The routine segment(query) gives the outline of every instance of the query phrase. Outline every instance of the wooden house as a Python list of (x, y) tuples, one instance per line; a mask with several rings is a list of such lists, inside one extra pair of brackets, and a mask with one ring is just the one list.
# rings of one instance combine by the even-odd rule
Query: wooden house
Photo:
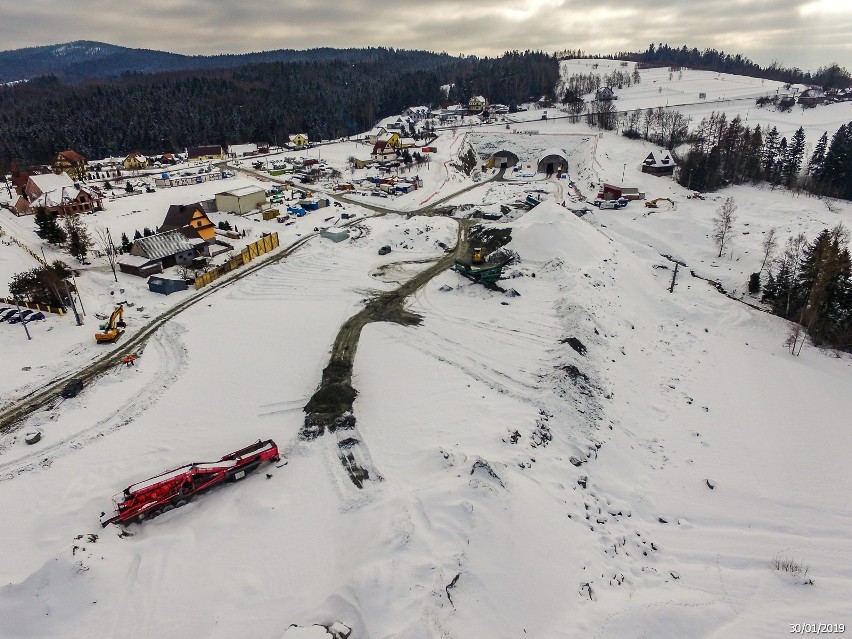
[(86, 159), (78, 153), (72, 150), (67, 150), (57, 153), (50, 165), (55, 173), (67, 173), (73, 180), (82, 180), (86, 178), (87, 171), (86, 164)]
[(293, 134), (288, 136), (290, 144), (296, 147), (302, 147), (307, 146), (309, 142), (308, 135), (301, 133)]
[(224, 152), (221, 145), (203, 145), (201, 146), (187, 148), (187, 159), (190, 161), (200, 161), (218, 159), (224, 159)]
[(486, 98), (478, 95), (470, 98), (468, 102), (468, 112), (471, 114), (479, 114), (487, 109), (488, 103)]
[(136, 152), (128, 154), (122, 162), (124, 169), (132, 171), (149, 168), (149, 159), (140, 153)]
[(655, 150), (650, 152), (643, 161), (641, 169), (643, 173), (655, 175), (672, 175), (676, 166), (675, 162), (669, 150)]
[(163, 223), (157, 230), (161, 233), (188, 227), (194, 232), (189, 235), (195, 234), (206, 242), (215, 242), (215, 225), (208, 217), (200, 203), (194, 203), (183, 205), (170, 205)]
[(392, 161), (397, 159), (397, 154), (396, 149), (387, 142), (383, 141), (380, 141), (375, 144), (372, 152), (371, 153), (371, 160), (382, 163)]

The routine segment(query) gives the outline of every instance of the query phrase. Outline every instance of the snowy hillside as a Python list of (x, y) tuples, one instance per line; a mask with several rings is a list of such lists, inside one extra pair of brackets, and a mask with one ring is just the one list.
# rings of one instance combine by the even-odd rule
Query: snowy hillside
[[(647, 637), (779, 637), (795, 623), (848, 623), (852, 592), (852, 514), (848, 506), (852, 357), (807, 345), (796, 358), (784, 347), (788, 322), (759, 310), (744, 285), (760, 265), (760, 243), (771, 227), (784, 238), (852, 221), (852, 204), (742, 185), (695, 200), (671, 179), (641, 173), (640, 164), (655, 146), (542, 115), (534, 107), (495, 124), (440, 131), (433, 160), (421, 169), (422, 188), (395, 198), (336, 194), (340, 208), (314, 212), (290, 225), (214, 213), (246, 229), (248, 242), (271, 230), (280, 233), (281, 247), (264, 266), (219, 288), (157, 296), (142, 279), (120, 273), (117, 284), (101, 257), (77, 277), (89, 315), (81, 328), (68, 315), (33, 324), (30, 342), (19, 326), (0, 323), (0, 409), (111, 352), (116, 362), (74, 398), (54, 400), (0, 434), (0, 547), (0, 637), (178, 636), (340, 639), (344, 624), (356, 639)], [(352, 374), (354, 427), (303, 439), (304, 408), (319, 386), (341, 325), (451, 253), (460, 222), (509, 231), (515, 260), (492, 290), (446, 268), (404, 302), (421, 323), (367, 322), (357, 343)], [(288, 464), (271, 464), (146, 522), (101, 528), (97, 515), (113, 510), (109, 498), (134, 483), (191, 462), (212, 461), (253, 442), (272, 438)], [(89, 220), (119, 233), (159, 224), (168, 204), (209, 198), (220, 186), (195, 185), (118, 200)], [(685, 71), (681, 88), (646, 92), (661, 70), (650, 70), (618, 99), (638, 109), (664, 105), (665, 95), (714, 94), (735, 81)], [(40, 251), (31, 222), (0, 210), (2, 281), (34, 260), (9, 237)], [(630, 186), (672, 202), (585, 213), (603, 182)], [(133, 303), (125, 336), (112, 347), (94, 344), (97, 318), (123, 296)], [(470, 145), (481, 162), (500, 149), (519, 156), (519, 170), (483, 170), (480, 182), (458, 172), (456, 153)], [(720, 259), (709, 236), (717, 208), (731, 195), (739, 206), (733, 248)], [(159, 315), (195, 299), (145, 341), (132, 368), (120, 364), (123, 345)], [(775, 115), (795, 128), (811, 117), (831, 132), (848, 117), (826, 109)], [(542, 152), (557, 147), (570, 155), (565, 179), (535, 171)], [(767, 85), (741, 77), (732, 96), (750, 118), (767, 114), (748, 105)], [(349, 238), (337, 244), (313, 231), (322, 224), (343, 223), (341, 211), (355, 215)], [(358, 146), (349, 141), (322, 147), (323, 160), (343, 171)], [(266, 174), (245, 171), (226, 186), (271, 185)], [(370, 474), (361, 489), (351, 480), (350, 449)], [(773, 569), (775, 559), (802, 563), (808, 575)], [(466, 221), (477, 210), (502, 219)], [(23, 435), (38, 430), (42, 440), (28, 447)], [(664, 254), (685, 264), (672, 286), (674, 264)], [(369, 169), (347, 175), (358, 182)], [(530, 193), (545, 201), (531, 208)]]

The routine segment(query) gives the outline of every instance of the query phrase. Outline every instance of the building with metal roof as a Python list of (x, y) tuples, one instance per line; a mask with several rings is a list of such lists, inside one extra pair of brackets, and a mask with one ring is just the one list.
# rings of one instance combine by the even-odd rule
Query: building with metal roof
[(134, 240), (130, 254), (152, 260), (160, 260), (164, 268), (177, 265), (188, 265), (192, 263), (195, 253), (193, 246), (178, 229), (165, 232)]

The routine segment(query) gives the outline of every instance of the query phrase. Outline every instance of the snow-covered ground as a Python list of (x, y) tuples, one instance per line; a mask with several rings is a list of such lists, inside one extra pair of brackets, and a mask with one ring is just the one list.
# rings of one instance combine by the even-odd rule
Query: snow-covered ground
[[(361, 491), (348, 480), (334, 435), (299, 441), (305, 403), (316, 389), (338, 329), (374, 291), (388, 291), (455, 241), (453, 218), (388, 215), (362, 220), (352, 239), (337, 244), (316, 236), (290, 256), (216, 292), (171, 320), (150, 339), (133, 368), (117, 366), (72, 398), (32, 414), (19, 429), (0, 437), (0, 616), (1, 637), (298, 636), (289, 626), (343, 622), (360, 638), (505, 637), (775, 637), (789, 633), (791, 623), (852, 623), (852, 515), (848, 507), (852, 358), (806, 346), (797, 358), (783, 348), (787, 323), (721, 294), (695, 275), (718, 280), (736, 298), (759, 265), (762, 233), (775, 226), (781, 238), (852, 221), (852, 205), (743, 185), (693, 201), (673, 180), (641, 174), (640, 164), (653, 146), (561, 120), (542, 122), (534, 110), (511, 128), (539, 135), (512, 135), (504, 125), (442, 132), (422, 190), (379, 204), (409, 211), (475, 184), (452, 168), (453, 153), (467, 145), (512, 144), (522, 159), (546, 148), (576, 146), (569, 177), (580, 194), (592, 200), (601, 182), (623, 183), (675, 203), (648, 210), (640, 203), (578, 217), (562, 206), (584, 205), (565, 180), (535, 178), (486, 182), (450, 200), (461, 211), (510, 209), (511, 248), (521, 257), (500, 284), (508, 293), (489, 291), (447, 270), (410, 297), (408, 308), (423, 317), (422, 325), (367, 324), (357, 350), (353, 378), (359, 445), (375, 472)], [(289, 459), (139, 526), (99, 528), (98, 515), (121, 488), (187, 462), (214, 459), (259, 439), (273, 438)], [(27, 343), (21, 327), (0, 324), (0, 405), (95, 355), (94, 320), (79, 328), (67, 316), (32, 326), (35, 338)], [(120, 199), (94, 218), (117, 233), (160, 224), (169, 204), (211, 197), (199, 186)], [(729, 195), (738, 204), (734, 250), (719, 260), (708, 236), (715, 211)], [(111, 274), (96, 261), (78, 277), (84, 300), (103, 312), (118, 293)], [(159, 298), (133, 277), (118, 284), (153, 316), (194, 292)], [(280, 231), (284, 247), (314, 228), (317, 212), (291, 226), (238, 219), (252, 237), (266, 230)], [(29, 220), (0, 212), (0, 228), (40, 251)], [(344, 171), (353, 142), (322, 146), (322, 159)], [(4, 281), (30, 257), (5, 243), (0, 249)], [(813, 582), (769, 568), (776, 556), (804, 563)], [(529, 192), (544, 193), (545, 202), (525, 214), (519, 204)], [(661, 253), (687, 262), (670, 294), (671, 265)], [(636, 108), (663, 105), (654, 91), (634, 97)], [(683, 92), (720, 91), (709, 76)], [(43, 440), (26, 447), (22, 434), (39, 427)], [(229, 187), (262, 182), (244, 175), (227, 181)], [(739, 79), (749, 92), (765, 88), (759, 80)], [(129, 335), (145, 319), (130, 314)]]

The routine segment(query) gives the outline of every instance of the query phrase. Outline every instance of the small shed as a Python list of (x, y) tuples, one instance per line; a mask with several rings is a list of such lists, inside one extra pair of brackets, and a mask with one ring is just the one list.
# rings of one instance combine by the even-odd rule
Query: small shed
[(263, 188), (254, 186), (247, 186), (216, 194), (215, 196), (216, 204), (219, 211), (226, 211), (241, 214), (260, 208), (260, 205), (267, 202), (266, 194)]
[(122, 255), (117, 261), (119, 268), (121, 272), (140, 277), (146, 277), (163, 272), (163, 266), (161, 261), (157, 259), (152, 259), (143, 256), (129, 255)]
[(172, 293), (187, 290), (188, 287), (186, 281), (182, 279), (173, 279), (156, 276), (152, 276), (147, 279), (148, 288), (152, 292), (168, 295)]

